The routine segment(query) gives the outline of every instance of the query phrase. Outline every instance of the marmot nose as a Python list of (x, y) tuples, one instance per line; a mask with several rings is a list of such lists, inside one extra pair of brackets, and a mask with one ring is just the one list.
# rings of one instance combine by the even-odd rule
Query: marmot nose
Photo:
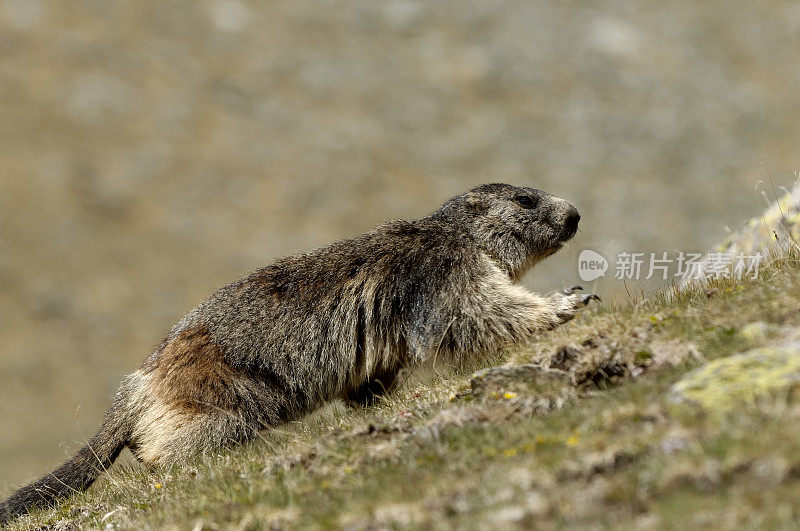
[(580, 215), (578, 211), (573, 207), (571, 207), (565, 219), (564, 226), (564, 239), (569, 239), (573, 237), (577, 231), (578, 224), (580, 220)]

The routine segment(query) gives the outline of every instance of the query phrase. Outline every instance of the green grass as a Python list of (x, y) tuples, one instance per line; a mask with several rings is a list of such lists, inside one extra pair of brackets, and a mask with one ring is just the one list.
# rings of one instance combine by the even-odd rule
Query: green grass
[[(134, 463), (113, 468), (106, 479), (55, 509), (40, 511), (14, 522), (17, 529), (72, 523), (80, 527), (167, 528), (239, 528), (288, 527), (478, 528), (511, 526), (673, 529), (702, 526), (729, 528), (784, 528), (800, 525), (800, 392), (792, 387), (721, 417), (670, 399), (670, 386), (701, 363), (782, 340), (800, 325), (800, 268), (795, 257), (774, 261), (756, 281), (720, 281), (683, 292), (657, 293), (622, 306), (597, 308), (529, 347), (483, 362), (481, 366), (531, 363), (564, 371), (575, 380), (547, 390), (564, 400), (543, 403), (535, 399), (545, 392), (522, 381), (501, 380), (481, 396), (470, 391), (472, 368), (410, 377), (402, 388), (371, 409), (349, 409), (338, 403), (309, 418), (263, 434), (262, 439), (246, 446), (210, 455), (170, 470), (148, 470)], [(553, 355), (569, 345), (574, 356), (564, 361)]]

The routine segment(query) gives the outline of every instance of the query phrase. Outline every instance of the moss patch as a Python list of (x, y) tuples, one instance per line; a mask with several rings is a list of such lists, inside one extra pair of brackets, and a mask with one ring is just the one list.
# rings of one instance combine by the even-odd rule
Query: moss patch
[(744, 405), (753, 405), (757, 400), (791, 388), (800, 384), (800, 348), (793, 346), (788, 347), (770, 347), (754, 349), (743, 353), (712, 361), (689, 373), (671, 388), (671, 399), (678, 403), (693, 403), (712, 413), (729, 413)]

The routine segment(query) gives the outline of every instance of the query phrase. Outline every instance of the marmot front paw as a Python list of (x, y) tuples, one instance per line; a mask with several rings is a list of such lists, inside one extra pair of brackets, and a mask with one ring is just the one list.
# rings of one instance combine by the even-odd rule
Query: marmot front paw
[(601, 298), (595, 294), (584, 294), (579, 292), (583, 290), (582, 286), (575, 286), (565, 289), (561, 292), (551, 295), (551, 298), (555, 299), (556, 314), (561, 323), (567, 322), (573, 318), (593, 300), (602, 302)]

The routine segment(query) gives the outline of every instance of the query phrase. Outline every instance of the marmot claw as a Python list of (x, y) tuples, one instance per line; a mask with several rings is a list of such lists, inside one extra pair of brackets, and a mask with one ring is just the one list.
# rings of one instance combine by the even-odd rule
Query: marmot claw
[(587, 294), (582, 297), (582, 301), (584, 305), (588, 305), (591, 300), (595, 300), (600, 303), (602, 303), (602, 300), (598, 295), (594, 294)]
[(576, 285), (569, 288), (566, 288), (561, 292), (565, 295), (570, 295), (574, 293), (576, 291), (581, 291), (585, 288), (579, 285)]

